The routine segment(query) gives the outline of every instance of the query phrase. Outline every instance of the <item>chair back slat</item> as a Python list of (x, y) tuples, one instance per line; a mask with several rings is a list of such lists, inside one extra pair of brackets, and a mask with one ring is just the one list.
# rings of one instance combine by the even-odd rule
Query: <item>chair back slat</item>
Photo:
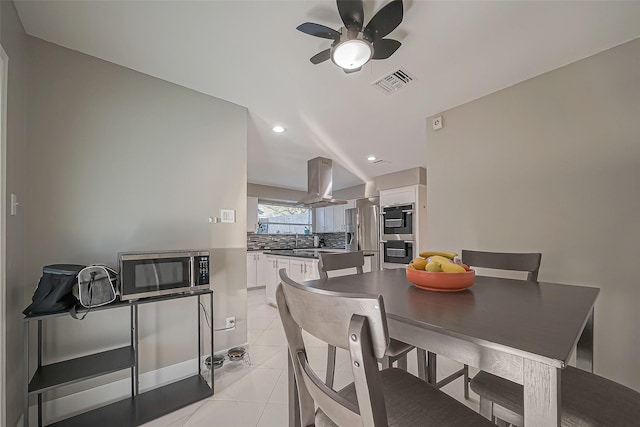
[(492, 269), (524, 272), (528, 272), (527, 280), (532, 281), (537, 281), (538, 274), (541, 262), (542, 253), (510, 253), (488, 252), (469, 250), (462, 250), (462, 261), (471, 267), (487, 268)]
[(357, 252), (335, 253), (320, 253), (318, 266), (320, 278), (324, 279), (328, 278), (328, 272), (333, 271), (351, 268), (355, 268), (357, 274), (363, 274), (364, 259), (364, 255), (362, 251)]
[(348, 328), (352, 315), (357, 314), (367, 318), (371, 330), (373, 351), (376, 358), (383, 358), (389, 343), (389, 337), (383, 301), (380, 295), (353, 294), (349, 293), (334, 292), (310, 287), (299, 284), (288, 277), (285, 269), (281, 269), (279, 272), (289, 310), (294, 321), (304, 330), (319, 339), (338, 348), (349, 350)]
[(361, 424), (360, 412), (357, 406), (340, 395), (335, 391), (327, 386), (315, 373), (310, 366), (305, 353), (300, 352), (297, 357), (302, 369), (301, 370), (304, 385), (312, 397), (315, 403), (335, 422), (339, 425), (357, 425)]

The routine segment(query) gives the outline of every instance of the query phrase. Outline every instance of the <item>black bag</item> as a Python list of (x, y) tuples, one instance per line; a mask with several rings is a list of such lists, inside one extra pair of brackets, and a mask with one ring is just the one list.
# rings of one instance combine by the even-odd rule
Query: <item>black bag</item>
[(32, 298), (32, 303), (22, 312), (27, 316), (53, 313), (68, 310), (76, 305), (78, 302), (77, 298), (73, 295), (73, 288), (77, 281), (77, 275), (85, 266), (81, 265), (67, 264), (55, 264), (43, 267), (43, 274), (39, 282), (36, 290)]

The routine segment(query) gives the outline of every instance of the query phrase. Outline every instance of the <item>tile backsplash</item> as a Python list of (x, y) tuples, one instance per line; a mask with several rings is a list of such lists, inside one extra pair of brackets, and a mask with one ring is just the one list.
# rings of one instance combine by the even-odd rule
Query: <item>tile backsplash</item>
[[(252, 250), (269, 248), (270, 249), (310, 248), (313, 248), (313, 235), (273, 234), (263, 234), (247, 233), (247, 249)], [(336, 248), (345, 249), (345, 233), (317, 233), (321, 240), (324, 240), (325, 247), (330, 248)]]

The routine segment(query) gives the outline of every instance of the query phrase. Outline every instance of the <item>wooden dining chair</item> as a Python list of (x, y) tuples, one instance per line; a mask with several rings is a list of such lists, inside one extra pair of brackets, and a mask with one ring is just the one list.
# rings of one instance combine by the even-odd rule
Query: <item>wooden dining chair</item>
[[(561, 422), (563, 426), (640, 426), (640, 393), (600, 376), (569, 366), (562, 370), (560, 375), (561, 391)], [(488, 419), (503, 425), (511, 424), (519, 426), (524, 426), (523, 414), (524, 409), (523, 386), (481, 370), (471, 381), (471, 389), (480, 395), (480, 413)]]
[[(383, 299), (381, 295), (348, 294), (317, 289), (299, 284), (288, 277), (284, 268), (279, 271), (281, 281), (276, 292), (277, 305), (284, 328), (297, 385), (301, 425), (321, 427), (352, 426), (378, 427), (451, 426), (491, 426), (490, 422), (468, 407), (403, 370), (396, 368), (379, 370), (377, 360), (383, 357), (388, 350), (389, 336)], [(333, 346), (349, 351), (354, 382), (339, 391), (331, 389), (316, 375), (309, 364), (302, 334), (303, 330)]]
[[(320, 253), (318, 266), (320, 278), (325, 279), (329, 277), (328, 273), (335, 271), (349, 269), (355, 269), (355, 274), (363, 274), (364, 256), (363, 250), (358, 252), (334, 253)], [(399, 368), (407, 370), (407, 353), (414, 349), (415, 347), (397, 340), (391, 339), (385, 355), (381, 360), (383, 369), (391, 367), (396, 361)], [(328, 349), (327, 364), (326, 383), (329, 387), (333, 387), (335, 374), (336, 348), (329, 344)], [(426, 362), (423, 358), (424, 369), (426, 369)], [(417, 362), (420, 363), (420, 357)]]
[[(468, 250), (462, 249), (462, 262), (471, 267), (522, 272), (527, 272), (527, 281), (537, 281), (538, 272), (540, 268), (542, 253), (505, 253)], [(463, 377), (464, 385), (464, 394), (465, 398), (469, 399), (469, 384), (470, 382), (468, 365), (465, 364), (461, 369), (453, 373), (440, 381), (436, 381), (435, 377), (436, 369), (436, 354), (428, 351), (427, 356), (427, 365), (430, 368), (429, 373), (435, 378), (428, 378), (430, 382), (434, 382), (439, 389), (459, 377)]]

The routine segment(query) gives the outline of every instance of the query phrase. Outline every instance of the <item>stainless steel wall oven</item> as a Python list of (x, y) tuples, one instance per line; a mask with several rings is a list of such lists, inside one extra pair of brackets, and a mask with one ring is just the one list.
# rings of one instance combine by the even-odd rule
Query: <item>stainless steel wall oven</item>
[(382, 219), (382, 240), (414, 240), (414, 204), (403, 204), (405, 205), (387, 206), (383, 207), (381, 213)]

